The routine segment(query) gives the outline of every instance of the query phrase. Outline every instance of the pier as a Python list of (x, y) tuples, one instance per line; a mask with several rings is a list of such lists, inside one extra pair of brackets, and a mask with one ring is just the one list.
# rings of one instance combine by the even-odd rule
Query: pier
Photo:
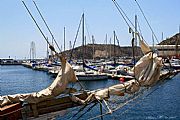
[(0, 65), (21, 65), (22, 64), (22, 60), (18, 60), (10, 59), (0, 59)]

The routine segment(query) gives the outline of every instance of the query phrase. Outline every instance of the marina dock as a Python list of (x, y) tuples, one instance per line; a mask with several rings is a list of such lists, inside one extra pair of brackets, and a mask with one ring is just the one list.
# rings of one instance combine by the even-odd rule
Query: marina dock
[(22, 64), (22, 60), (18, 60), (10, 59), (0, 59), (0, 65), (21, 65)]

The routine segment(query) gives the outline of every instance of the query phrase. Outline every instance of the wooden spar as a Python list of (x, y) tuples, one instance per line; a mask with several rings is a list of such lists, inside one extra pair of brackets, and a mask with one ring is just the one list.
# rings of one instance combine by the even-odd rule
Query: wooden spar
[(21, 111), (22, 107), (20, 103), (14, 103), (16, 104), (12, 104), (7, 106), (5, 106), (1, 108), (0, 106), (0, 120), (6, 120), (6, 119), (10, 120), (17, 119), (21, 118)]
[[(69, 96), (67, 96), (65, 97), (54, 99), (49, 100), (45, 101), (35, 104), (28, 104), (23, 107), (24, 108), (23, 110), (26, 115), (22, 115), (24, 116), (29, 117), (38, 117), (38, 115), (46, 114), (49, 113), (63, 110), (74, 107), (81, 105), (82, 104), (74, 103)], [(87, 94), (86, 93), (82, 93), (78, 95), (74, 95), (77, 97), (83, 100), (85, 100), (87, 98)], [(33, 107), (35, 108), (36, 106), (36, 109), (32, 109)]]

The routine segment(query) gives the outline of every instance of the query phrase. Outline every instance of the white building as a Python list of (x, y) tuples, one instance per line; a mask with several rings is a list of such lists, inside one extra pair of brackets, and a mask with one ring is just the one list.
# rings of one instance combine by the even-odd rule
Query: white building
[[(171, 57), (175, 56), (180, 58), (180, 45), (154, 45), (154, 47), (157, 51), (158, 49), (158, 55), (164, 57)], [(151, 47), (152, 49), (152, 46)]]

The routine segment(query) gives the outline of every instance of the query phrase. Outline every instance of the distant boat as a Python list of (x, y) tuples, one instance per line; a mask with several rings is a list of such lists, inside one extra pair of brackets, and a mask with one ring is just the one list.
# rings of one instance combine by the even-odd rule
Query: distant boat
[[(84, 56), (83, 54), (82, 63), (80, 65), (76, 65), (73, 67), (75, 71), (76, 77), (77, 75), (78, 80), (82, 81), (85, 80), (89, 81), (100, 80), (107, 80), (108, 78), (107, 74), (98, 72), (98, 69), (92, 66), (87, 65), (85, 62)], [(84, 48), (84, 40), (85, 42), (84, 38), (85, 40), (84, 31), (84, 12), (82, 15), (82, 36), (83, 50)], [(84, 52), (83, 53), (84, 55)]]
[(171, 60), (167, 59), (166, 59), (164, 64), (165, 66), (165, 68), (171, 68), (176, 70), (180, 69), (180, 60), (178, 59), (169, 59)]

